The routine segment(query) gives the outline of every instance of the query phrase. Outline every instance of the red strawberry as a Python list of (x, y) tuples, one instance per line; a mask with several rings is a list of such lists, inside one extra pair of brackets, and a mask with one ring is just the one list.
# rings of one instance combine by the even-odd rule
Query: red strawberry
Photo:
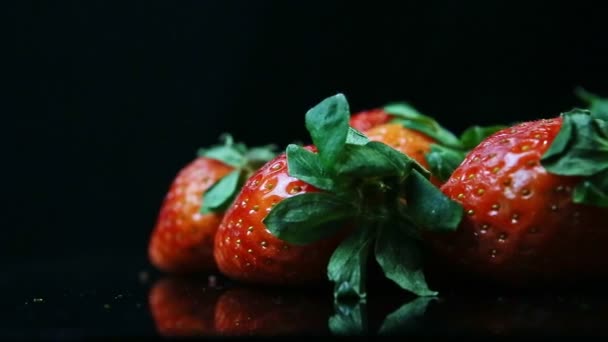
[(420, 258), (416, 243), (420, 227), (430, 225), (437, 229), (454, 229), (460, 215), (457, 204), (450, 200), (428, 181), (429, 173), (410, 158), (383, 143), (371, 141), (359, 132), (349, 127), (349, 112), (347, 100), (340, 93), (323, 101), (306, 113), (305, 123), (314, 144), (306, 147), (291, 144), (287, 147), (286, 152), (264, 166), (249, 178), (225, 215), (215, 237), (214, 254), (220, 272), (231, 278), (246, 282), (280, 285), (322, 284), (327, 278), (334, 283), (336, 296), (365, 296), (366, 266), (373, 255), (383, 274), (403, 288), (421, 295), (434, 294), (427, 288), (423, 275), (418, 271)]
[(215, 306), (222, 292), (220, 288), (211, 285), (206, 281), (202, 281), (195, 279), (165, 278), (156, 282), (149, 293), (149, 309), (157, 330), (162, 336), (173, 337), (206, 336), (215, 334)]
[[(221, 221), (224, 208), (238, 189), (240, 180), (246, 178), (248, 163), (256, 165), (269, 159), (272, 155), (268, 150), (256, 149), (246, 152), (243, 145), (235, 143), (228, 137), (225, 144), (201, 151), (199, 156), (183, 168), (173, 181), (163, 202), (154, 228), (149, 241), (148, 252), (151, 263), (161, 271), (176, 273), (187, 273), (212, 270), (216, 267), (213, 257), (213, 241), (215, 233)], [(210, 210), (204, 210), (201, 205), (208, 205)]]
[[(285, 199), (300, 194), (318, 192), (316, 187), (288, 175), (286, 155), (282, 154), (261, 168), (248, 179), (235, 201), (233, 206), (229, 208), (217, 232), (215, 243), (215, 259), (222, 273), (234, 279), (249, 281), (258, 283), (283, 284), (318, 282), (325, 278), (325, 268), (331, 254), (339, 242), (338, 239), (323, 240), (310, 245), (300, 246), (283, 241), (272, 235), (264, 225), (263, 220), (270, 211), (273, 206)], [(313, 150), (310, 146), (306, 150)]]
[(389, 122), (393, 119), (393, 116), (388, 113), (383, 109), (379, 108), (370, 110), (361, 111), (352, 115), (350, 119), (349, 125), (359, 131), (364, 132), (374, 127), (385, 124)]
[(250, 288), (234, 288), (226, 291), (219, 300), (215, 308), (215, 330), (217, 334), (229, 336), (242, 336), (246, 335), (263, 336), (291, 335), (300, 334), (328, 334), (328, 318), (331, 307), (331, 299), (314, 292), (291, 292)]
[(474, 272), (481, 277), (489, 277), (508, 283), (528, 285), (538, 281), (583, 279), (582, 277), (605, 275), (608, 265), (605, 243), (608, 238), (608, 226), (603, 219), (608, 212), (605, 208), (608, 204), (606, 175), (608, 155), (605, 149), (608, 130), (606, 122), (583, 111), (575, 110), (558, 117), (519, 124), (492, 135), (471, 151), (441, 190), (450, 197), (463, 205), (466, 214), (457, 232), (431, 239), (432, 249), (450, 265)]

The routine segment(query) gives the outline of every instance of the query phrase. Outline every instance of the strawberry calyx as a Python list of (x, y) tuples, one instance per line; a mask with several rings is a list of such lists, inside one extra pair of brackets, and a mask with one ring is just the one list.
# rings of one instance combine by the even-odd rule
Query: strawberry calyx
[(604, 207), (608, 207), (608, 122), (604, 120), (606, 112), (602, 111), (602, 106), (597, 103), (605, 100), (598, 99), (591, 103), (591, 109), (575, 109), (561, 114), (562, 124), (556, 137), (541, 158), (541, 165), (550, 173), (563, 176), (571, 176), (580, 177), (581, 180), (572, 192), (572, 201), (576, 203)]
[(424, 156), (429, 166), (431, 173), (441, 181), (447, 180), (452, 173), (465, 158), (466, 153), (490, 135), (506, 127), (503, 125), (479, 126), (472, 126), (468, 128), (458, 137), (438, 123), (434, 118), (423, 114), (406, 102), (397, 102), (388, 104), (383, 109), (395, 118), (391, 121), (400, 124), (407, 128), (419, 131), (434, 139), (436, 143), (432, 144), (429, 152)]
[(366, 296), (365, 280), (367, 260), (372, 254), (386, 277), (392, 280), (402, 288), (420, 296), (431, 296), (437, 293), (428, 288), (422, 269), (420, 234), (422, 230), (454, 231), (462, 218), (462, 207), (439, 191), (429, 180), (430, 173), (408, 156), (380, 142), (371, 142), (362, 134), (349, 126), (349, 105), (344, 95), (338, 94), (322, 101), (306, 113), (305, 122), (317, 153), (297, 144), (288, 145), (286, 152), (289, 175), (312, 185), (323, 191), (297, 195), (283, 200), (276, 205), (263, 220), (269, 231), (278, 238), (294, 244), (308, 244), (336, 233), (347, 225), (353, 228), (348, 237), (339, 245), (330, 258), (327, 271), (329, 280), (334, 283), (334, 295), (339, 298), (354, 296), (361, 298)]
[(233, 167), (235, 169), (220, 179), (203, 193), (204, 200), (200, 210), (202, 214), (214, 212), (223, 212), (235, 197), (246, 180), (251, 174), (265, 163), (272, 159), (277, 155), (276, 151), (276, 146), (270, 145), (248, 148), (244, 143), (235, 142), (232, 136), (226, 133), (219, 137), (222, 144), (215, 145), (207, 148), (202, 148), (197, 151), (197, 156), (217, 160)]

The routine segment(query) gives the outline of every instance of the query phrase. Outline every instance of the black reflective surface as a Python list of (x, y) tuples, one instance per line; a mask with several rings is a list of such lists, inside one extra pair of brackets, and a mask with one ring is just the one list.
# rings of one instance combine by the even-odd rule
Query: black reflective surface
[(279, 335), (370, 335), (477, 336), (591, 336), (606, 335), (605, 324), (608, 314), (608, 298), (599, 290), (572, 290), (560, 293), (538, 292), (522, 294), (493, 291), (461, 290), (445, 291), (435, 299), (416, 299), (383, 284), (372, 284), (366, 303), (334, 303), (330, 287), (311, 290), (292, 290), (254, 287), (234, 283), (214, 274), (185, 278), (165, 276), (152, 269), (144, 258), (108, 257), (94, 259), (16, 264), (8, 267), (0, 283), (2, 298), (0, 338), (68, 339), (90, 337), (159, 337)]

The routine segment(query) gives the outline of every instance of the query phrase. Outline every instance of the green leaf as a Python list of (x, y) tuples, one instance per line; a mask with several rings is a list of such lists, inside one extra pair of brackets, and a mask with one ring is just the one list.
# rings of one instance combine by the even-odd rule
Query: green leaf
[(334, 304), (334, 309), (335, 313), (329, 319), (328, 325), (330, 330), (333, 335), (344, 336), (359, 336), (367, 334), (368, 330), (368, 327), (366, 311), (366, 303), (363, 301), (357, 301), (353, 303), (345, 303), (341, 301), (336, 301)]
[(362, 298), (366, 298), (366, 288), (365, 284), (367, 261), (373, 237), (371, 229), (364, 227), (359, 227), (337, 247), (330, 259), (328, 266), (328, 279), (334, 283), (334, 298), (340, 298), (357, 297)]
[(592, 205), (603, 207), (608, 207), (608, 171), (604, 171), (594, 176), (580, 182), (575, 188), (573, 192), (573, 202), (576, 203)]
[(455, 169), (459, 166), (466, 156), (465, 152), (435, 144), (432, 144), (429, 152), (424, 156), (429, 166), (431, 173), (442, 181), (446, 181), (451, 176)]
[(423, 260), (422, 255), (418, 241), (406, 235), (400, 230), (390, 226), (382, 226), (379, 231), (376, 239), (375, 252), (375, 256), (386, 277), (392, 280), (402, 288), (411, 292), (419, 296), (433, 296), (438, 293), (429, 289), (422, 269), (423, 265)]
[(240, 170), (235, 170), (223, 177), (206, 191), (203, 196), (202, 206), (200, 211), (203, 215), (211, 212), (223, 212), (230, 204), (234, 198), (239, 187)]
[(371, 142), (365, 145), (347, 145), (339, 163), (336, 166), (336, 174), (341, 176), (360, 177), (382, 177), (393, 176), (406, 177), (414, 166), (424, 171), (422, 167), (406, 155), (380, 142)]
[(603, 98), (586, 90), (581, 87), (575, 88), (575, 94), (584, 101), (588, 104), (588, 108), (593, 116), (599, 119), (608, 120), (608, 98)]
[(416, 171), (415, 171), (408, 177), (404, 187), (406, 195), (407, 207), (403, 208), (415, 225), (432, 231), (455, 231), (458, 227), (462, 219), (463, 213), (463, 209), (460, 204), (452, 200), (444, 194), (427, 179)]
[(398, 120), (392, 120), (401, 124), (405, 127), (416, 130), (427, 135), (443, 145), (457, 147), (461, 144), (459, 140), (453, 133), (443, 127), (434, 119), (419, 112), (413, 107), (406, 102), (388, 104), (384, 109), (387, 113), (399, 118)]
[(347, 100), (342, 94), (338, 94), (324, 100), (307, 112), (305, 118), (306, 127), (310, 134), (314, 145), (317, 147), (322, 163), (327, 167), (331, 168), (344, 148), (349, 130), (349, 118), (350, 114)]
[(578, 110), (574, 110), (563, 115), (563, 120), (562, 127), (549, 148), (541, 158), (541, 163), (550, 173), (567, 176), (591, 176), (608, 169), (608, 124), (602, 120), (595, 119), (586, 112)]
[(370, 140), (364, 134), (357, 130), (351, 127), (349, 127), (348, 133), (347, 135), (346, 144), (363, 145), (367, 144)]
[(322, 239), (334, 234), (334, 233), (343, 228), (342, 220), (353, 216), (356, 211), (349, 203), (336, 197), (337, 196), (327, 193), (307, 193), (287, 198), (281, 201), (273, 208), (263, 221), (269, 231), (274, 235), (280, 239), (294, 244), (305, 245)]
[(461, 135), (460, 139), (463, 150), (470, 150), (477, 146), (484, 140), (491, 135), (501, 130), (506, 128), (508, 126), (502, 125), (495, 125), (491, 126), (472, 126), (466, 129)]
[(286, 150), (288, 168), (288, 172), (290, 176), (294, 177), (323, 190), (331, 190), (334, 186), (333, 181), (325, 171), (319, 157), (319, 155), (295, 144), (289, 144)]
[(423, 317), (429, 304), (437, 298), (430, 297), (419, 297), (405, 304), (395, 311), (389, 314), (384, 320), (379, 331), (379, 335), (394, 335), (414, 332), (419, 330), (419, 322)]
[(206, 149), (200, 149), (198, 152), (198, 156), (205, 157), (213, 159), (218, 160), (228, 165), (232, 166), (236, 168), (241, 168), (246, 162), (245, 158), (241, 151), (233, 146), (219, 145), (221, 146), (214, 146), (210, 148)]

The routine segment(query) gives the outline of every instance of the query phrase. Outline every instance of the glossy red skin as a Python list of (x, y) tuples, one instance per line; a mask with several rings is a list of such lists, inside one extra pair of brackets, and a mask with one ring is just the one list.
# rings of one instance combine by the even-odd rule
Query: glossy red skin
[(221, 178), (233, 170), (233, 168), (217, 160), (202, 157), (198, 157), (183, 168), (173, 181), (164, 199), (154, 228), (149, 241), (148, 252), (150, 262), (161, 271), (172, 273), (191, 273), (216, 269), (213, 253), (213, 241), (215, 233), (222, 219), (222, 215), (217, 213), (203, 214), (199, 213), (203, 200), (203, 193)]
[(575, 204), (571, 200), (571, 191), (580, 179), (549, 174), (540, 163), (541, 156), (547, 150), (559, 131), (562, 122), (561, 117), (525, 123), (495, 133), (470, 152), (461, 165), (441, 189), (448, 196), (463, 205), (466, 214), (457, 232), (429, 238), (432, 248), (445, 264), (506, 283), (525, 285), (540, 281), (575, 279), (581, 277), (605, 275), (608, 269), (608, 258), (606, 246), (608, 239), (608, 226), (605, 219), (606, 209)]
[(350, 126), (362, 132), (364, 132), (372, 128), (389, 122), (393, 117), (382, 109), (373, 109), (371, 110), (363, 111), (356, 113), (352, 115), (349, 122)]
[(300, 194), (320, 191), (314, 187), (287, 174), (286, 154), (282, 154), (263, 166), (248, 179), (232, 205), (227, 211), (218, 229), (215, 237), (214, 254), (216, 262), (221, 273), (229, 277), (240, 281), (276, 285), (294, 285), (327, 282), (326, 269), (330, 256), (343, 237), (339, 235), (307, 245), (295, 245), (282, 241), (270, 233), (262, 221), (274, 205), (284, 199)]
[(149, 309), (157, 331), (160, 335), (170, 337), (207, 336), (215, 334), (215, 306), (222, 292), (220, 289), (213, 288), (202, 282), (188, 279), (166, 278), (155, 283), (149, 294)]
[[(364, 132), (367, 137), (372, 141), (378, 141), (390, 146), (415, 160), (428, 170), (429, 166), (426, 160), (426, 154), (431, 150), (431, 144), (436, 142), (434, 139), (418, 131), (404, 127), (400, 124), (394, 123), (388, 123), (376, 126)], [(438, 187), (443, 183), (435, 177), (431, 177), (430, 181)]]
[(223, 293), (216, 306), (215, 317), (215, 330), (218, 335), (229, 336), (244, 336), (248, 335), (261, 336), (270, 336), (319, 333), (319, 334), (328, 334), (328, 318), (331, 311), (331, 298), (326, 298), (310, 292), (305, 293), (301, 292), (297, 293), (279, 292), (275, 290), (266, 291), (252, 288), (233, 288)]

